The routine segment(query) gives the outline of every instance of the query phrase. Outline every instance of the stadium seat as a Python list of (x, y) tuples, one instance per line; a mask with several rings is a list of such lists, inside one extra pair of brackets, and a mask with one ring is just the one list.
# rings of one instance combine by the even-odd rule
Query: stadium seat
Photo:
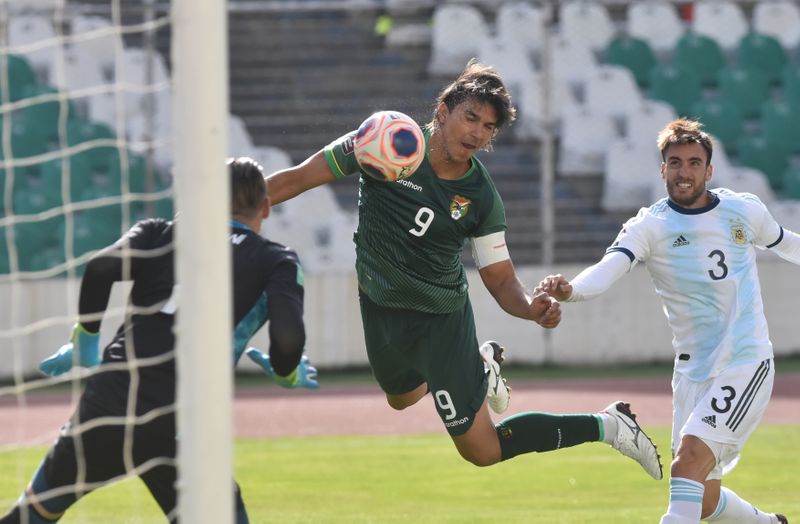
[[(29, 63), (24, 57), (15, 55), (4, 55), (6, 61), (8, 85), (8, 100), (12, 102), (19, 100), (23, 97), (23, 92), (28, 86), (32, 86), (36, 84), (36, 79), (35, 74)], [(1, 100), (5, 100), (6, 96), (3, 93)]]
[[(545, 120), (543, 100), (544, 80), (539, 73), (535, 73), (530, 85), (517, 98), (518, 112), (518, 119), (512, 128), (516, 137), (520, 139), (540, 138), (544, 130)], [(551, 78), (552, 84), (549, 91), (551, 101), (547, 105), (551, 122), (558, 125), (564, 112), (570, 108), (577, 106), (577, 101), (567, 81), (553, 76)]]
[(713, 39), (695, 32), (689, 32), (680, 38), (675, 49), (673, 62), (675, 66), (693, 72), (703, 86), (716, 86), (718, 73), (726, 64), (722, 49)]
[(787, 64), (781, 75), (781, 87), (783, 95), (783, 99), (798, 109), (800, 109), (800, 67), (793, 64)]
[(734, 167), (726, 187), (734, 191), (751, 193), (759, 197), (764, 204), (770, 206), (775, 200), (775, 193), (768, 179), (762, 171), (758, 169), (745, 166)]
[(656, 65), (657, 61), (655, 54), (646, 41), (638, 38), (626, 36), (620, 36), (611, 41), (605, 51), (605, 63), (625, 67), (629, 69), (635, 78), (637, 85), (641, 88), (646, 88), (649, 84), (650, 74), (650, 70)]
[(563, 36), (558, 36), (552, 43), (551, 50), (552, 54), (551, 61), (553, 76), (567, 82), (577, 93), (583, 93), (587, 79), (592, 75), (597, 66), (597, 61), (593, 52), (581, 42), (577, 42)]
[(786, 50), (796, 49), (800, 44), (800, 8), (797, 3), (790, 0), (762, 0), (753, 4), (752, 25), (755, 32), (767, 35), (777, 39)]
[(495, 38), (486, 38), (480, 43), (478, 56), (482, 63), (493, 65), (503, 78), (513, 97), (524, 98), (524, 92), (534, 81), (535, 74), (532, 60), (524, 47), (514, 41)]
[(565, 110), (562, 116), (561, 129), (561, 137), (558, 150), (557, 169), (560, 175), (575, 176), (598, 174), (603, 172), (607, 145), (618, 135), (612, 118), (602, 113), (597, 113), (586, 107), (576, 106)]
[(787, 56), (779, 41), (770, 36), (756, 33), (748, 33), (740, 42), (737, 55), (738, 63), (741, 68), (760, 70), (766, 77), (769, 83), (777, 83), (780, 79), (781, 73), (787, 62)]
[(655, 138), (665, 125), (677, 116), (672, 106), (665, 102), (653, 100), (643, 100), (639, 103), (631, 105), (625, 116), (625, 137), (627, 141), (655, 149)]
[(701, 98), (702, 94), (700, 81), (693, 72), (671, 66), (656, 66), (651, 72), (649, 98), (657, 100), (661, 100), (671, 104), (679, 116), (685, 116), (689, 114), (692, 105)]
[[(73, 155), (66, 161), (69, 171), (68, 175), (70, 186), (70, 200), (74, 202), (80, 200), (80, 195), (83, 189), (92, 184), (92, 171), (87, 159), (80, 155)], [(59, 158), (45, 161), (39, 165), (39, 170), (42, 181), (49, 187), (53, 187), (56, 191), (61, 192), (63, 177), (64, 162)]]
[(599, 65), (587, 79), (585, 90), (585, 104), (595, 112), (616, 118), (623, 119), (631, 106), (639, 104), (642, 98), (633, 75), (626, 67), (612, 65)]
[(120, 35), (106, 17), (77, 15), (70, 18), (70, 33), (73, 38), (72, 48), (82, 54), (87, 54), (93, 57), (102, 76), (110, 76), (114, 69), (115, 55), (117, 49), (122, 50), (124, 46)]
[[(656, 148), (651, 145), (639, 144), (622, 139), (612, 140), (608, 146), (605, 158), (601, 207), (606, 211), (611, 212), (635, 210), (648, 205), (653, 201), (654, 197), (661, 198), (663, 194), (663, 185), (660, 181), (660, 156)], [(662, 188), (658, 194), (654, 196), (654, 188)]]
[[(80, 47), (76, 48), (69, 47), (64, 50), (64, 74), (61, 81), (52, 83), (55, 87), (69, 91), (93, 88), (104, 85), (107, 81), (104, 75), (99, 62), (90, 52)], [(77, 99), (84, 101), (84, 106), (89, 104), (83, 99)]]
[(660, 55), (664, 55), (672, 51), (684, 32), (684, 25), (678, 15), (676, 8), (671, 2), (654, 0), (645, 2), (632, 2), (628, 4), (626, 27), (627, 33), (632, 37), (644, 40), (649, 44), (654, 51)]
[(428, 66), (428, 72), (433, 75), (448, 75), (457, 74), (462, 71), (469, 59), (478, 55), (478, 43), (488, 37), (489, 32), (484, 19), (479, 10), (473, 6), (445, 4), (435, 8), (432, 21), (433, 27), (431, 57)]
[(600, 3), (587, 0), (567, 0), (560, 4), (559, 15), (559, 31), (560, 35), (570, 40), (587, 46), (594, 51), (601, 51), (606, 48), (615, 34), (615, 29), (607, 9)]
[(52, 149), (58, 148), (59, 136), (59, 122), (62, 117), (62, 105), (65, 106), (65, 116), (68, 121), (78, 115), (71, 101), (65, 98), (59, 98), (59, 91), (52, 87), (43, 85), (27, 86), (23, 92), (23, 99), (31, 98), (44, 97), (50, 98), (42, 101), (36, 102), (19, 110), (27, 131), (38, 136), (46, 142), (45, 146)]
[(61, 190), (61, 184), (44, 177), (40, 170), (34, 170), (22, 175), (15, 176), (12, 199), (13, 203), (13, 213), (21, 215), (28, 215), (41, 213), (62, 205)]
[(765, 138), (768, 142), (781, 148), (790, 153), (800, 153), (800, 107), (796, 107), (784, 101), (769, 101), (764, 104), (761, 115), (762, 131)]
[(719, 71), (719, 89), (718, 94), (721, 101), (737, 106), (744, 118), (755, 118), (759, 116), (764, 102), (769, 98), (770, 93), (768, 80), (761, 71), (726, 67)]
[[(41, 135), (27, 128), (24, 119), (17, 111), (8, 117), (12, 122), (10, 129), (11, 135), (11, 151), (6, 151), (4, 143), (0, 143), (0, 159), (11, 158), (26, 158), (36, 156), (47, 152), (47, 146), (46, 142)], [(0, 128), (0, 138), (2, 138), (2, 128)], [(2, 124), (4, 119), (0, 117), (0, 124)]]
[(692, 29), (696, 32), (711, 38), (717, 42), (723, 50), (729, 53), (734, 52), (740, 40), (748, 31), (748, 22), (741, 8), (737, 3), (727, 0), (702, 0), (695, 2)]
[(744, 120), (738, 106), (727, 100), (700, 100), (692, 105), (690, 115), (700, 120), (704, 125), (706, 131), (714, 136), (723, 143), (728, 151), (735, 152), (738, 145), (738, 141), (744, 133)]
[(517, 44), (532, 56), (537, 55), (541, 50), (545, 32), (547, 28), (547, 22), (549, 7), (535, 6), (527, 2), (509, 2), (501, 5), (498, 9), (495, 23), (497, 39), (503, 42)]
[(56, 65), (59, 52), (57, 46), (61, 45), (57, 39), (51, 18), (31, 14), (19, 14), (9, 18), (7, 22), (7, 30), (8, 46), (12, 49), (17, 46), (24, 46), (30, 44), (37, 44), (41, 46), (43, 42), (52, 42), (47, 45), (22, 53), (36, 73), (40, 83), (53, 82), (56, 71)]
[(773, 190), (780, 191), (783, 183), (783, 174), (788, 166), (788, 161), (786, 152), (778, 145), (768, 142), (764, 136), (757, 135), (755, 136), (746, 136), (740, 139), (738, 159), (741, 164), (761, 171), (766, 177)]
[(15, 245), (17, 250), (19, 269), (23, 271), (39, 271), (47, 269), (63, 260), (64, 215), (59, 215), (48, 219), (29, 222), (19, 222), (13, 225), (14, 231)]

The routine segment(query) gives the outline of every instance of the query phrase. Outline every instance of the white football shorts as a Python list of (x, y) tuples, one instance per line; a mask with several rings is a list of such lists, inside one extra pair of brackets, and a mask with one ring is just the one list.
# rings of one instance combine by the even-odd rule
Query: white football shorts
[(735, 467), (744, 444), (758, 425), (766, 409), (772, 393), (774, 378), (774, 367), (772, 359), (767, 359), (762, 362), (737, 366), (726, 370), (716, 377), (703, 382), (694, 382), (679, 373), (674, 373), (672, 382), (673, 402), (672, 451), (674, 455), (684, 435), (696, 436), (705, 442), (716, 456), (717, 464), (708, 476), (708, 480), (719, 479)]

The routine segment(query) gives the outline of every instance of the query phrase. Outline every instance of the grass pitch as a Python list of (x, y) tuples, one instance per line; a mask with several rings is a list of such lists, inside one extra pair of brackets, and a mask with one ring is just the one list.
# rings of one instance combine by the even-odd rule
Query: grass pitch
[[(236, 475), (242, 489), (252, 523), (518, 523), (656, 523), (667, 506), (668, 480), (653, 481), (635, 463), (603, 444), (589, 444), (546, 454), (529, 454), (489, 468), (475, 468), (459, 458), (448, 436), (442, 434), (389, 437), (315, 437), (236, 441)], [(785, 512), (791, 520), (800, 518), (800, 500), (796, 475), (799, 465), (800, 425), (766, 425), (759, 428), (746, 446), (741, 463), (724, 483), (764, 510)], [(146, 523), (165, 522), (140, 480), (133, 479), (93, 492), (74, 506), (61, 523)], [(37, 448), (0, 453), (0, 503), (4, 508), (12, 504), (46, 449)], [(669, 429), (657, 428), (650, 433), (664, 453), (668, 451)]]

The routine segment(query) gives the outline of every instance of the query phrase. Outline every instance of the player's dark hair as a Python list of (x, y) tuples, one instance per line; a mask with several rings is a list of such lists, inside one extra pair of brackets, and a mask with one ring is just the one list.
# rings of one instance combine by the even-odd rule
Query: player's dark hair
[(436, 114), (439, 105), (444, 103), (450, 112), (464, 101), (472, 100), (492, 104), (497, 114), (496, 132), (505, 125), (512, 123), (516, 117), (516, 110), (511, 103), (511, 96), (498, 72), (493, 67), (481, 64), (475, 59), (471, 59), (459, 77), (441, 91), (437, 99), (432, 120), (428, 127), (434, 129), (437, 121)]
[(251, 216), (260, 211), (262, 205), (267, 195), (267, 187), (264, 177), (262, 166), (252, 159), (247, 157), (229, 158), (227, 162), (230, 174), (231, 209), (233, 215)]
[(662, 156), (662, 160), (666, 161), (666, 151), (670, 145), (677, 144), (681, 144), (698, 143), (703, 147), (707, 154), (706, 166), (710, 165), (713, 149), (713, 140), (706, 132), (702, 131), (703, 124), (699, 121), (686, 118), (678, 118), (668, 123), (659, 134), (657, 140), (657, 144)]

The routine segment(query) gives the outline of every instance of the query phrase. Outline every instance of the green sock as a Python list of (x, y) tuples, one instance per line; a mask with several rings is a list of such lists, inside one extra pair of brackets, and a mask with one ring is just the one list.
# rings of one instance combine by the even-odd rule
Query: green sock
[(500, 443), (502, 460), (506, 460), (521, 454), (532, 452), (545, 452), (569, 447), (586, 442), (593, 442), (601, 440), (601, 434), (600, 421), (596, 415), (586, 414), (561, 415), (537, 412), (525, 412), (510, 417), (497, 424), (496, 428)]

